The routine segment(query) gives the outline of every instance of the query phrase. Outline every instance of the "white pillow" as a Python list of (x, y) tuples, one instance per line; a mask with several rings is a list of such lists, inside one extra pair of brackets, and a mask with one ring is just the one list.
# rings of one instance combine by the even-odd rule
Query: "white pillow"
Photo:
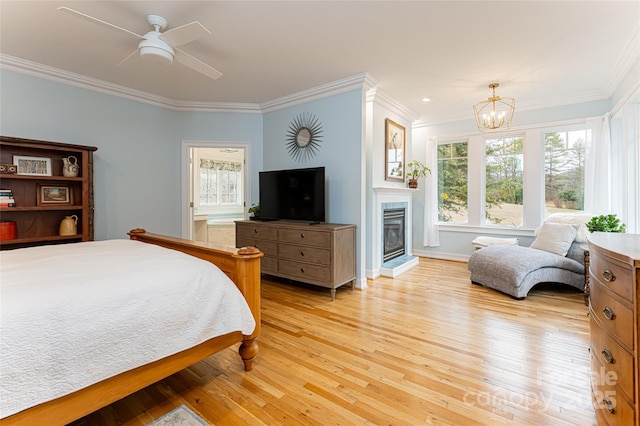
[(576, 225), (566, 224), (561, 224), (550, 222), (545, 222), (539, 230), (535, 239), (530, 247), (533, 248), (553, 253), (565, 257), (576, 236), (578, 230)]
[[(587, 241), (588, 230), (586, 224), (592, 217), (592, 215), (587, 213), (554, 213), (545, 219), (545, 222), (561, 223), (568, 224), (579, 225), (578, 231), (575, 238), (575, 242), (582, 243), (586, 243)], [(536, 231), (536, 236), (539, 231), (540, 226)]]

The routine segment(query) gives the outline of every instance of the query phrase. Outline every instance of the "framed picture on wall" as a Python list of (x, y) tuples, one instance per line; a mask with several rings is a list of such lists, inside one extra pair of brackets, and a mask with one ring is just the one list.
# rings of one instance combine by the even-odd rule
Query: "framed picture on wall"
[(385, 121), (385, 174), (385, 180), (390, 181), (395, 181), (404, 182), (405, 178), (405, 138), (406, 128), (388, 118)]

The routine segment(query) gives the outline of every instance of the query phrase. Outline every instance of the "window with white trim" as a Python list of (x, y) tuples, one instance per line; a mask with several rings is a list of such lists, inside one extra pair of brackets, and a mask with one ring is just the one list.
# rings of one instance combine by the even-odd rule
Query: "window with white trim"
[(438, 186), (438, 218), (440, 222), (457, 223), (466, 223), (468, 220), (468, 186), (467, 182), (468, 170), (468, 141), (460, 141), (456, 142), (440, 143), (437, 148)]
[(524, 210), (523, 200), (524, 186), (523, 176), (524, 160), (523, 146), (524, 138), (519, 136), (516, 137), (504, 137), (485, 140), (485, 223), (495, 225), (521, 226), (523, 224)]
[(205, 159), (200, 159), (200, 206), (225, 205), (239, 205), (241, 202), (241, 182), (242, 164), (239, 162), (235, 162)]
[(555, 213), (569, 213), (584, 210), (584, 192), (586, 152), (586, 142), (591, 130), (583, 129), (578, 130), (546, 132), (544, 136), (545, 144), (545, 216)]

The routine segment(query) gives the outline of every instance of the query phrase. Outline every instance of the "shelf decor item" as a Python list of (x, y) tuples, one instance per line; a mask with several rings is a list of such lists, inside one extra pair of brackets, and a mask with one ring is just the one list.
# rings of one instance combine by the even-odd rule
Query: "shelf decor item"
[(0, 174), (16, 174), (17, 172), (17, 166), (14, 164), (0, 164)]
[(0, 224), (0, 241), (4, 241), (9, 240), (16, 239), (17, 235), (17, 229), (15, 221), (2, 221)]
[(71, 216), (67, 216), (61, 221), (59, 229), (59, 236), (69, 236), (77, 234), (77, 229), (78, 215), (72, 215)]
[(421, 177), (425, 177), (432, 172), (430, 169), (418, 160), (414, 160), (407, 164), (407, 176), (408, 184), (409, 188), (417, 188), (418, 184), (418, 179)]
[(405, 138), (406, 128), (388, 118), (385, 121), (385, 180), (392, 181), (404, 182), (405, 178), (405, 171), (404, 167), (405, 155)]
[(51, 185), (38, 185), (38, 192), (37, 204), (38, 206), (53, 205), (71, 205), (73, 202), (71, 187), (67, 186)]
[(78, 164), (78, 159), (74, 156), (69, 156), (65, 158), (62, 158), (63, 164), (63, 175), (66, 177), (77, 177), (79, 172), (80, 168)]
[(51, 159), (46, 157), (38, 157), (14, 155), (12, 160), (17, 167), (17, 174), (21, 175), (44, 176), (52, 176)]

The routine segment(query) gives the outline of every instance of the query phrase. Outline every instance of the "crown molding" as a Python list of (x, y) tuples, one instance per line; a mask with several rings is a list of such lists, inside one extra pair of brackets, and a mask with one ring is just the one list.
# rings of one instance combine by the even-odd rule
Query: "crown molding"
[(37, 63), (20, 58), (0, 53), (0, 67), (8, 70), (97, 92), (148, 104), (176, 111), (220, 112), (233, 113), (264, 113), (339, 94), (362, 89), (367, 90), (378, 83), (367, 73), (362, 73), (273, 100), (261, 104), (253, 103), (179, 101), (103, 81), (53, 67)]
[(178, 101), (96, 79), (90, 78), (79, 74), (40, 64), (12, 56), (0, 53), (0, 67), (7, 70), (69, 85), (101, 93), (148, 104), (176, 111), (192, 111), (250, 113), (261, 113), (260, 106), (252, 103), (212, 102), (198, 102)]
[(373, 87), (367, 91), (366, 97), (366, 101), (375, 103), (386, 108), (404, 118), (409, 122), (413, 122), (419, 119), (421, 117), (408, 108), (395, 100), (383, 91), (377, 87)]
[(322, 85), (289, 95), (265, 102), (260, 105), (262, 112), (266, 113), (324, 98), (340, 94), (363, 89), (375, 84), (375, 80), (367, 73), (362, 73), (353, 76)]

